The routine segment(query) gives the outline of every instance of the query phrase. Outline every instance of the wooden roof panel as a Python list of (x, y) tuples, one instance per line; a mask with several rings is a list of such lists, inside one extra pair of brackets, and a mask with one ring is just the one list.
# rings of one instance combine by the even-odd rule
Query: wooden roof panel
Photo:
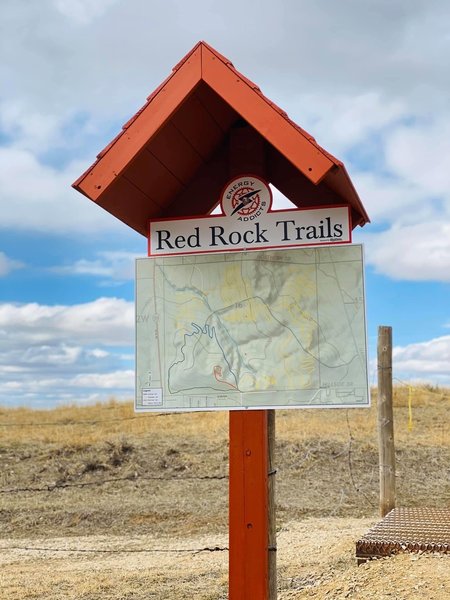
[[(115, 185), (108, 189), (106, 194), (102, 195), (97, 204), (143, 235), (147, 235), (147, 229), (146, 224), (150, 217), (158, 217), (161, 213), (161, 207), (159, 206), (123, 176), (118, 176), (115, 181)], [(129, 211), (129, 204), (126, 202), (133, 197), (133, 211)]]
[(211, 153), (223, 138), (223, 131), (199, 99), (195, 93), (176, 111), (172, 118), (171, 122), (196, 150), (203, 160), (207, 160)]
[(183, 185), (186, 185), (197, 170), (204, 162), (202, 158), (187, 138), (182, 135), (172, 122), (168, 122), (151, 140), (147, 146), (147, 150), (153, 154)]
[(227, 146), (222, 146), (218, 150), (211, 158), (209, 162), (204, 164), (199, 170), (188, 186), (177, 195), (174, 200), (166, 209), (165, 215), (169, 217), (202, 215), (207, 214), (215, 207), (215, 203), (210, 203), (212, 198), (218, 200), (224, 183), (229, 177), (228, 150)]
[(183, 187), (183, 183), (154, 155), (146, 149), (132, 162), (124, 175), (128, 180), (133, 182), (141, 191), (160, 207), (164, 207), (172, 198), (180, 192)]
[(228, 132), (230, 128), (240, 117), (238, 113), (227, 103), (210, 87), (202, 81), (196, 89), (195, 94), (204, 107), (222, 130), (224, 133)]

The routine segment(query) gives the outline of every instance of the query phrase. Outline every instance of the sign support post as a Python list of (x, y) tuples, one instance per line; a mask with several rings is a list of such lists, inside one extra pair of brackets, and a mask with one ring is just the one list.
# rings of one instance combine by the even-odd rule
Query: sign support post
[[(269, 595), (269, 490), (268, 483), (269, 461), (268, 410), (251, 411), (230, 411), (229, 416), (229, 600), (272, 600)], [(230, 175), (239, 175), (244, 168), (251, 172), (264, 172), (265, 160), (264, 148), (260, 139), (256, 138), (250, 127), (236, 127), (231, 130), (228, 159)]]
[(268, 527), (268, 411), (264, 410), (255, 411), (230, 411), (230, 455), (229, 500), (229, 600), (269, 600), (268, 591), (269, 570)]
[(268, 409), (267, 414), (268, 454), (268, 582), (269, 592), (268, 594), (269, 600), (277, 600), (277, 546), (275, 488), (275, 477), (277, 471), (275, 467), (276, 413), (274, 409)]
[[(204, 42), (199, 42), (176, 66), (170, 75), (148, 98), (144, 106), (123, 126), (122, 131), (98, 156), (96, 161), (74, 182), (73, 187), (139, 233), (149, 237), (149, 255), (161, 257), (160, 269), (166, 260), (179, 254), (284, 248), (351, 243), (352, 228), (370, 221), (343, 164), (317, 144), (313, 138), (289, 119), (287, 114), (264, 96), (257, 85), (237, 71), (231, 62)], [(284, 404), (272, 395), (284, 390), (284, 373), (277, 374), (280, 384), (264, 381), (265, 400), (250, 410), (240, 410), (246, 403), (212, 404), (212, 408), (230, 407), (230, 434), (229, 545), (230, 549), (229, 600), (276, 600), (273, 482), (274, 411), (259, 408)], [(139, 306), (145, 321), (137, 318), (137, 349), (143, 335), (146, 356), (138, 360), (136, 411), (175, 410), (178, 400), (167, 387), (168, 369), (162, 358), (158, 325), (164, 312), (164, 297), (157, 297), (153, 289), (152, 303), (147, 296)], [(227, 360), (210, 362), (207, 373), (202, 348), (208, 355), (207, 346), (196, 346), (203, 385), (186, 385), (179, 361), (173, 375), (180, 385), (173, 387), (175, 396), (182, 390), (210, 389), (231, 394), (240, 392), (238, 371)], [(337, 379), (330, 374), (319, 381), (320, 391), (326, 405), (335, 405), (350, 397), (352, 405), (365, 404), (368, 399), (364, 351), (355, 342), (353, 362), (361, 361), (361, 373), (355, 371), (349, 387), (335, 389), (328, 383)], [(180, 329), (184, 343), (203, 336), (207, 344), (215, 344), (210, 312), (194, 323), (190, 317)], [(270, 182), (297, 207), (297, 211), (271, 211)], [(294, 300), (283, 307), (290, 322), (299, 320), (309, 311), (294, 301), (299, 284), (288, 276)], [(198, 398), (183, 398), (183, 411), (211, 408), (200, 393)], [(242, 302), (227, 304), (237, 314), (236, 327), (245, 319), (241, 307), (250, 301), (246, 293)], [(154, 269), (151, 277), (142, 277), (139, 284), (146, 295), (158, 278)], [(222, 216), (211, 215), (221, 189), (228, 180), (226, 193), (222, 192)], [(364, 293), (355, 287), (354, 315), (359, 315)], [(277, 358), (269, 350), (265, 358), (278, 366)], [(269, 288), (276, 289), (277, 262)], [(306, 315), (307, 324), (314, 323), (314, 315)], [(278, 328), (284, 325), (284, 319), (275, 319)], [(217, 349), (208, 354), (213, 357), (221, 355)], [(177, 349), (185, 357), (183, 342)], [(293, 389), (304, 388), (300, 381)], [(297, 401), (290, 397), (290, 407)], [(176, 227), (168, 222), (177, 219)], [(242, 386), (245, 395), (249, 386)]]

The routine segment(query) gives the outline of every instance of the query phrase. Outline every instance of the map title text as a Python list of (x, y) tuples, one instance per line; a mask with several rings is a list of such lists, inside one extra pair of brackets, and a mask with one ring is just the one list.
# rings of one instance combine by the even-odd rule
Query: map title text
[(150, 225), (149, 238), (149, 256), (163, 256), (234, 250), (255, 250), (293, 247), (351, 243), (351, 229), (349, 208), (345, 206), (297, 210), (274, 211), (258, 215), (254, 218), (237, 214), (229, 216), (223, 215), (182, 219), (152, 221)]

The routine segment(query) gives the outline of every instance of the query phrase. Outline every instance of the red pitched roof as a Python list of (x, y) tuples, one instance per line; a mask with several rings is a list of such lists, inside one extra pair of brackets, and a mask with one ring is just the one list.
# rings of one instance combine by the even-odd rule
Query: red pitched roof
[(316, 143), (313, 137), (289, 119), (286, 113), (263, 95), (258, 86), (238, 72), (230, 61), (204, 42), (199, 42), (174, 68), (170, 76), (150, 95), (142, 108), (123, 126), (122, 130), (98, 156), (96, 162), (72, 185), (76, 189), (139, 232), (146, 235), (148, 220), (153, 217), (202, 214), (212, 209), (217, 202), (218, 193), (229, 178), (229, 139), (234, 128), (243, 124), (250, 128), (255, 142), (262, 146), (266, 158), (261, 173), (298, 206), (346, 203), (352, 207), (353, 225), (364, 225), (369, 219), (343, 164)]

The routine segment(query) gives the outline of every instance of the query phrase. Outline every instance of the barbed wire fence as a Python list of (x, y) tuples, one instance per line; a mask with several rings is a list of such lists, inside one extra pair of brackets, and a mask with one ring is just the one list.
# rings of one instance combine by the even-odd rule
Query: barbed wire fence
[[(159, 476), (141, 475), (134, 473), (126, 476), (86, 482), (53, 482), (40, 487), (30, 487), (32, 486), (0, 489), (0, 495), (33, 492), (37, 493), (50, 492), (58, 489), (90, 487), (129, 481), (145, 480), (149, 481), (190, 480), (227, 480), (229, 476), (224, 474), (212, 475), (193, 475), (183, 476), (175, 475), (171, 477), (165, 476)], [(29, 427), (54, 427), (96, 425), (107, 423), (141, 420), (147, 420), (157, 417), (165, 417), (182, 413), (173, 412), (169, 413), (158, 413), (150, 415), (141, 415), (125, 416), (103, 419), (88, 419), (76, 420), (72, 419), (52, 421), (0, 422), (0, 427), (24, 428)], [(372, 507), (374, 502), (361, 490), (361, 486), (357, 485), (354, 474), (352, 455), (352, 451), (354, 443), (354, 438), (349, 419), (349, 411), (346, 410), (346, 421), (348, 433), (348, 443), (347, 460), (351, 484), (358, 493), (362, 493)], [(419, 391), (442, 396), (443, 392), (439, 390), (419, 388), (397, 378), (393, 378), (397, 383), (408, 389), (408, 408), (409, 414), (408, 427), (410, 431), (413, 427), (412, 416), (412, 394)]]
[(13, 550), (22, 551), (50, 552), (61, 553), (87, 553), (94, 554), (98, 553), (111, 554), (142, 553), (153, 554), (159, 553), (166, 554), (197, 554), (205, 552), (211, 553), (214, 552), (226, 552), (230, 548), (219, 546), (208, 546), (201, 548), (131, 548), (127, 549), (123, 548), (117, 549), (85, 548), (62, 548), (35, 546), (7, 545), (9, 546), (0, 546), (0, 551), (9, 551)]
[[(228, 474), (204, 475), (175, 475), (171, 476), (145, 475), (134, 473), (126, 476), (83, 482), (55, 482), (39, 486), (28, 486), (0, 489), (0, 495), (10, 495), (24, 493), (49, 493), (68, 488), (80, 488), (110, 485), (127, 482), (148, 481), (216, 481), (228, 480)], [(84, 554), (131, 554), (135, 553), (144, 554), (189, 554), (193, 555), (203, 553), (228, 552), (228, 547), (219, 545), (191, 548), (116, 548), (112, 549), (72, 547), (68, 548), (13, 544), (0, 547), (0, 551), (12, 551)], [(0, 422), (0, 427), (24, 428), (29, 427), (51, 427), (97, 425), (108, 423), (151, 419), (157, 417), (165, 417), (179, 413), (159, 413), (150, 415), (143, 415), (123, 416), (105, 419), (79, 420), (70, 419), (54, 421)], [(354, 440), (347, 409), (346, 414), (346, 420), (349, 438), (347, 454), (347, 459), (350, 481), (356, 492), (362, 494), (371, 507), (376, 505), (373, 501), (361, 488), (356, 481), (354, 473), (352, 456)], [(393, 378), (397, 383), (408, 389), (409, 428), (412, 429), (412, 394), (417, 391), (448, 397), (448, 391), (419, 388), (397, 378)]]
[(15, 423), (13, 422), (0, 422), (0, 427), (23, 427), (58, 426), (91, 425), (95, 425), (99, 424), (117, 422), (137, 420), (149, 420), (156, 417), (166, 417), (183, 413), (171, 412), (169, 413), (158, 413), (150, 415), (138, 415), (126, 417), (119, 417), (108, 419), (79, 420), (69, 419), (57, 421), (50, 421), (20, 422)]
[[(104, 419), (86, 419), (76, 420), (72, 418), (68, 418), (55, 421), (2, 422), (0, 422), (0, 427), (15, 427), (19, 428), (28, 427), (49, 427), (54, 426), (58, 427), (65, 426), (88, 425), (94, 425), (106, 423), (121, 422), (125, 421), (150, 420), (156, 418), (166, 418), (171, 416), (185, 414), (180, 412), (176, 412), (157, 413), (117, 417)], [(425, 386), (413, 385), (393, 376), (393, 381), (397, 382), (399, 386), (415, 392), (426, 393), (432, 395), (448, 397), (450, 394), (449, 390), (445, 389), (434, 388), (430, 386)], [(112, 411), (116, 407), (108, 407)]]
[(193, 475), (185, 476), (174, 476), (170, 477), (164, 476), (152, 476), (133, 474), (124, 477), (110, 478), (96, 481), (82, 482), (75, 483), (75, 482), (52, 483), (41, 487), (23, 487), (0, 489), (0, 495), (5, 494), (13, 494), (31, 492), (35, 493), (42, 492), (52, 492), (57, 489), (74, 488), (79, 488), (104, 485), (113, 483), (144, 480), (153, 481), (182, 481), (221, 480), (227, 480), (229, 475), (213, 475), (197, 476)]

